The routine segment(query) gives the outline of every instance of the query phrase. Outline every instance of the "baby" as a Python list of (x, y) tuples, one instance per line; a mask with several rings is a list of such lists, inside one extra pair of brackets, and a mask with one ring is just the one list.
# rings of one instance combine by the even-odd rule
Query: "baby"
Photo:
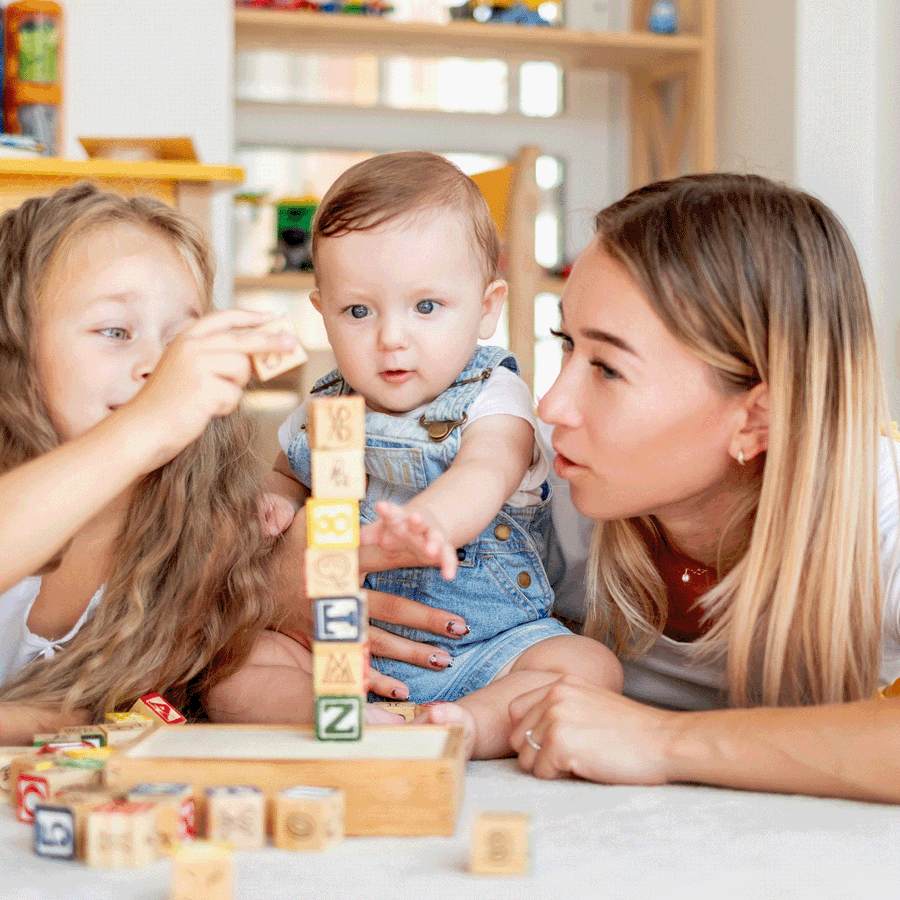
[[(435, 671), (375, 656), (373, 666), (409, 686), (409, 700), (429, 704), (416, 719), (436, 723), (459, 722), (465, 726), (470, 755), (485, 759), (510, 753), (508, 704), (518, 695), (571, 673), (621, 691), (622, 669), (612, 653), (599, 642), (574, 635), (550, 615), (553, 595), (544, 567), (550, 531), (548, 464), (537, 437), (532, 399), (509, 350), (478, 343), (493, 336), (508, 291), (498, 275), (499, 240), (484, 198), (473, 181), (443, 157), (421, 151), (380, 155), (352, 167), (335, 182), (320, 204), (313, 227), (313, 255), (317, 286), (310, 299), (322, 316), (338, 368), (313, 386), (313, 397), (360, 393), (366, 401), (366, 498), (360, 503), (362, 556), (373, 549), (403, 554), (412, 566), (368, 575), (363, 587), (410, 598), (463, 615), (470, 633), (442, 642), (426, 633), (377, 621), (378, 625), (414, 640), (435, 642), (452, 656), (450, 671)], [(270, 476), (266, 515), (271, 533), (284, 531), (310, 494), (310, 452), (304, 403), (279, 429), (282, 451)], [(298, 646), (284, 649), (292, 660), (306, 651)]]

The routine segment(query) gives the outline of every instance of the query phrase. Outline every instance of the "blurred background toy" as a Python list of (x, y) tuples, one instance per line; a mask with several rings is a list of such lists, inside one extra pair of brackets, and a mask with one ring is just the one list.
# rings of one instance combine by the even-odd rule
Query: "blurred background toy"
[(490, 3), (479, 0), (468, 0), (460, 5), (449, 8), (450, 15), (452, 20), (474, 20), (480, 22), (507, 22), (519, 24), (544, 26), (558, 23), (560, 16), (559, 3), (552, 0), (496, 0)]
[(274, 272), (312, 271), (311, 237), (312, 233), (312, 223), (319, 200), (309, 194), (301, 197), (286, 197), (276, 202), (276, 230), (277, 244), (272, 252), (281, 262), (280, 268), (274, 268)]
[(674, 0), (653, 0), (648, 19), (648, 27), (651, 32), (662, 34), (674, 34), (678, 32), (679, 24), (677, 8)]

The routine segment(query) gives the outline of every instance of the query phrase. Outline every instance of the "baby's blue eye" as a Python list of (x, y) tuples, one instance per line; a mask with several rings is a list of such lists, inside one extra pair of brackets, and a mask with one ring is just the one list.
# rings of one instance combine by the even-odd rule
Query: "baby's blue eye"
[(129, 335), (126, 329), (118, 327), (109, 327), (100, 330), (100, 333), (116, 340), (128, 340)]
[(364, 318), (368, 313), (368, 308), (363, 305), (355, 305), (350, 308), (350, 313), (354, 318), (359, 319)]
[(426, 315), (432, 313), (435, 307), (435, 302), (432, 300), (422, 300), (417, 303), (416, 308), (418, 312)]

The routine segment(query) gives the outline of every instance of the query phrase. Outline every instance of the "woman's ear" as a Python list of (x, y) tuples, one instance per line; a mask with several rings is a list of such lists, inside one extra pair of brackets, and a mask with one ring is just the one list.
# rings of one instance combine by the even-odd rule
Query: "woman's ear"
[(731, 455), (742, 465), (768, 449), (770, 396), (767, 383), (761, 382), (747, 392), (741, 404), (741, 412), (740, 421), (732, 440), (730, 450)]
[(508, 285), (504, 279), (496, 279), (487, 286), (484, 293), (482, 311), (482, 316), (478, 335), (480, 339), (485, 340), (489, 339), (494, 335), (508, 292)]

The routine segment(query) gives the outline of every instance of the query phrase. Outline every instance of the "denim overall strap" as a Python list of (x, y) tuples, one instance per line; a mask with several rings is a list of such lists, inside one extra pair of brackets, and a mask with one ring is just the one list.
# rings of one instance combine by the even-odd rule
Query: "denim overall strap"
[(342, 377), (338, 369), (334, 369), (329, 373), (318, 380), (311, 389), (311, 395), (323, 396), (334, 396), (349, 395), (355, 393)]
[(464, 422), (467, 409), (482, 389), (487, 379), (499, 364), (518, 374), (519, 370), (515, 356), (505, 348), (489, 345), (479, 345), (464, 369), (453, 383), (429, 405), (419, 422), (433, 440), (441, 441), (457, 426)]

